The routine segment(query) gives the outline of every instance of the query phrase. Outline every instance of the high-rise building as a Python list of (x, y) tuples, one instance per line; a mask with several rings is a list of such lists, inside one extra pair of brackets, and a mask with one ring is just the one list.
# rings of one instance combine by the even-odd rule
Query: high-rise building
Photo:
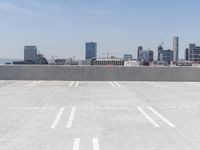
[(140, 45), (137, 50), (137, 61), (141, 61), (141, 52), (143, 49), (142, 45), (141, 47)]
[(189, 48), (186, 48), (185, 51), (185, 60), (188, 61), (189, 61)]
[(93, 42), (87, 42), (85, 46), (86, 50), (86, 60), (91, 59), (97, 59), (97, 43)]
[(151, 50), (142, 50), (140, 55), (141, 59), (140, 57), (141, 61), (148, 62), (153, 62), (154, 60), (154, 52)]
[(161, 44), (158, 48), (158, 62), (160, 62), (164, 63), (162, 62), (170, 64), (173, 60), (174, 56), (173, 58), (174, 53), (173, 50), (164, 50)]
[(174, 37), (173, 38), (173, 47), (174, 55), (174, 59), (173, 59), (176, 63), (178, 61), (179, 57), (179, 38), (180, 37), (176, 36)]
[(188, 55), (189, 59), (188, 57), (189, 61), (197, 62), (200, 62), (200, 46), (196, 46), (196, 44), (189, 44), (189, 48), (188, 52), (189, 54)]
[(24, 61), (33, 63), (34, 64), (36, 62), (37, 58), (37, 47), (35, 46), (25, 46), (24, 49)]

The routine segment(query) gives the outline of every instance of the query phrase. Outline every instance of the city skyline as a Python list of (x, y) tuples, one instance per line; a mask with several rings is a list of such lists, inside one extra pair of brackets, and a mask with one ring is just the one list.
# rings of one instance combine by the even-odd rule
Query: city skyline
[[(164, 47), (167, 49), (173, 49), (172, 38), (174, 36), (179, 36), (180, 49), (179, 47), (180, 58), (184, 58), (184, 52), (190, 43), (195, 43), (200, 46), (200, 39), (197, 32), (200, 22), (197, 18), (199, 18), (198, 7), (200, 3), (196, 0), (188, 1), (174, 1), (161, 2), (157, 0), (149, 2), (150, 1), (110, 0), (104, 0), (100, 1), (94, 0), (87, 0), (83, 3), (81, 0), (67, 1), (60, 0), (56, 1), (22, 0), (2, 0), (0, 3), (0, 15), (1, 19), (0, 24), (1, 40), (0, 49), (1, 54), (0, 58), (23, 58), (23, 49), (24, 45), (37, 45), (39, 49), (39, 52), (43, 53), (47, 58), (54, 56), (67, 58), (75, 56), (78, 59), (84, 59), (85, 55), (84, 46), (86, 41), (94, 41), (98, 43), (98, 57), (107, 52), (118, 54), (121, 56), (126, 53), (132, 53), (136, 59), (137, 47), (142, 45), (144, 49), (151, 49), (156, 51), (158, 46), (164, 41)], [(170, 2), (174, 2), (172, 6)]]

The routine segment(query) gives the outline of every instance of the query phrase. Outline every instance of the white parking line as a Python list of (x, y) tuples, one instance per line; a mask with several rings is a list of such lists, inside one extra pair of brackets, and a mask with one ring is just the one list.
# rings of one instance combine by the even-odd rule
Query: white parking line
[(81, 139), (78, 138), (74, 139), (74, 141), (73, 150), (79, 150), (80, 140)]
[(52, 129), (54, 129), (57, 125), (60, 119), (60, 117), (61, 117), (64, 110), (64, 106), (63, 108), (62, 106), (56, 117), (54, 121), (51, 126)]
[(108, 83), (113, 87), (117, 87), (111, 82)]
[(99, 146), (99, 142), (98, 138), (93, 138), (93, 150), (100, 150)]
[(34, 81), (30, 83), (26, 85), (24, 86), (26, 87), (33, 87), (41, 83), (43, 81)]
[(152, 107), (148, 107), (149, 111), (150, 110), (161, 119), (167, 124), (172, 127), (175, 128), (173, 127), (177, 127), (169, 121), (160, 114), (154, 109)]
[(32, 82), (25, 85), (25, 87), (28, 87), (36, 83), (36, 81), (32, 81)]
[(78, 80), (75, 85), (76, 89), (77, 88), (79, 84)]
[(31, 87), (33, 87), (38, 85), (43, 82), (41, 81), (37, 81), (36, 83), (30, 86)]
[(141, 107), (137, 107), (138, 109), (147, 119), (148, 120), (156, 127), (160, 127), (160, 125), (159, 125), (146, 113)]
[(74, 117), (76, 109), (76, 107), (72, 107), (72, 108), (69, 118), (66, 128), (71, 128)]
[(68, 87), (72, 87), (72, 86), (74, 83), (74, 81), (72, 81), (69, 85)]
[(121, 87), (121, 86), (118, 82), (115, 81), (115, 83), (114, 81), (115, 85), (119, 86), (117, 87)]

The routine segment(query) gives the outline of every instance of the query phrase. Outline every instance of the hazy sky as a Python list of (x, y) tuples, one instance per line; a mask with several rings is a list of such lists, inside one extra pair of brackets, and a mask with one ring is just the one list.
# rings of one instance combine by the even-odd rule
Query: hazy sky
[(40, 52), (49, 58), (54, 55), (55, 56), (65, 58), (76, 56), (76, 58), (85, 58), (85, 41), (94, 41), (98, 42), (98, 56), (103, 56), (103, 53), (107, 52), (111, 52), (111, 55), (121, 55), (124, 53), (129, 53), (136, 54), (136, 50), (139, 45), (141, 45), (146, 49), (150, 48), (151, 49), (156, 50), (158, 45), (163, 41), (166, 49), (172, 49), (172, 37), (177, 34), (180, 38), (180, 48), (182, 58), (185, 50), (184, 49), (192, 42), (200, 45), (200, 0), (0, 0), (0, 58), (23, 58), (23, 49), (24, 45), (37, 45)]

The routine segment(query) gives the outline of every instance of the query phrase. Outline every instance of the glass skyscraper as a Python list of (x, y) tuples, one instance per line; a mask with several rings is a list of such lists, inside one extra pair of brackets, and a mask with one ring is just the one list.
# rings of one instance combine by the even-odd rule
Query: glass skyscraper
[(37, 47), (35, 46), (25, 46), (24, 49), (24, 61), (32, 61), (30, 62), (35, 63), (36, 62), (37, 52)]
[(97, 59), (97, 43), (93, 42), (87, 42), (85, 46), (86, 46), (86, 60), (91, 59)]

